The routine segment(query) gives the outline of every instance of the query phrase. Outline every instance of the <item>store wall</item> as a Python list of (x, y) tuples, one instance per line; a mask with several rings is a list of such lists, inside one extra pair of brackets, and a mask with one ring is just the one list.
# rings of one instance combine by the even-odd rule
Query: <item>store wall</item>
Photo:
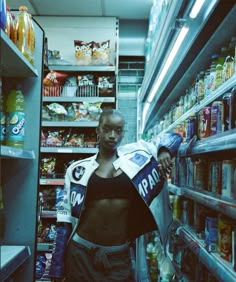
[(119, 23), (119, 55), (122, 56), (144, 56), (144, 52), (145, 40), (147, 35), (148, 29), (148, 21), (146, 20), (120, 20)]

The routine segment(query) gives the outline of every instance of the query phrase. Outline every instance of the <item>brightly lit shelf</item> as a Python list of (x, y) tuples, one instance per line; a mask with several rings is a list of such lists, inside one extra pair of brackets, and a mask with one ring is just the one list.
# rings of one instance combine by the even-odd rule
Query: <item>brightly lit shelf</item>
[(63, 64), (65, 65), (60, 64), (60, 61), (58, 61), (58, 64), (50, 64), (49, 62), (48, 69), (51, 70), (57, 71), (74, 72), (111, 72), (115, 72), (116, 68), (115, 66), (109, 66), (103, 65), (105, 66), (95, 65), (88, 65), (84, 66), (80, 65), (75, 65)]
[(64, 179), (62, 178), (60, 179), (56, 178), (58, 179), (52, 178), (40, 178), (40, 185), (64, 185)]
[(20, 149), (21, 148), (16, 148), (9, 146), (1, 145), (0, 148), (0, 157), (3, 158), (11, 158), (28, 159), (35, 159), (35, 155), (34, 151), (30, 150)]
[(224, 197), (215, 193), (210, 192), (195, 188), (187, 187), (177, 187), (176, 185), (170, 184), (169, 185), (169, 191), (173, 193), (178, 192), (178, 194), (195, 201), (214, 210), (224, 214), (231, 218), (236, 219), (236, 200), (231, 198)]
[(49, 252), (53, 250), (53, 243), (37, 243), (37, 251), (48, 252)]
[(85, 102), (98, 103), (96, 102), (105, 103), (114, 103), (115, 101), (115, 97), (81, 97), (73, 96), (75, 97), (61, 96), (44, 96), (43, 98), (43, 102)]
[(224, 260), (216, 253), (210, 252), (206, 249), (204, 241), (197, 238), (196, 234), (190, 228), (186, 226), (183, 226), (178, 229), (178, 235), (184, 240), (187, 245), (198, 258), (212, 273), (219, 281), (236, 281), (236, 271), (235, 273), (233, 269), (231, 263)]
[(98, 125), (98, 121), (78, 120), (80, 121), (42, 121), (42, 127), (97, 127)]
[(86, 154), (93, 154), (98, 152), (98, 148), (89, 148), (71, 147), (41, 147), (40, 151), (42, 152), (40, 153), (69, 153)]
[(190, 115), (195, 114), (196, 114), (202, 109), (206, 106), (211, 104), (211, 103), (219, 98), (225, 93), (231, 90), (236, 84), (236, 75), (233, 76), (221, 85), (210, 95), (206, 97), (190, 109), (187, 111), (162, 132), (163, 133), (171, 131), (177, 126), (186, 120)]
[(27, 246), (15, 246), (4, 245), (0, 246), (0, 253), (1, 261), (0, 259), (1, 266), (0, 277), (0, 281), (4, 281), (15, 271), (16, 271), (19, 266), (31, 255), (30, 248)]

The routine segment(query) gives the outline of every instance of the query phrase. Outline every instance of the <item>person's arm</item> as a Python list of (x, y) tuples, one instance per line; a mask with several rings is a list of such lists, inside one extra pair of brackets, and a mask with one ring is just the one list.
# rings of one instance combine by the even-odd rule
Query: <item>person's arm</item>
[(175, 133), (166, 133), (168, 134), (163, 134), (159, 137), (157, 138), (156, 143), (158, 146), (158, 150), (157, 154), (159, 166), (159, 170), (161, 173), (165, 178), (170, 174), (173, 164), (172, 158), (176, 156), (181, 143), (182, 143), (183, 138), (179, 134)]

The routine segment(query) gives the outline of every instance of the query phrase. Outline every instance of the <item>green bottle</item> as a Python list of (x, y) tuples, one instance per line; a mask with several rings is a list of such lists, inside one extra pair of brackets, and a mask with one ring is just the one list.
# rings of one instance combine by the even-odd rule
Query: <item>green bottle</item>
[(11, 90), (7, 97), (6, 106), (6, 144), (7, 146), (11, 146), (19, 148), (23, 148), (24, 144), (24, 130), (25, 122), (24, 101), (24, 96), (22, 92), (18, 87), (17, 89), (15, 89)]

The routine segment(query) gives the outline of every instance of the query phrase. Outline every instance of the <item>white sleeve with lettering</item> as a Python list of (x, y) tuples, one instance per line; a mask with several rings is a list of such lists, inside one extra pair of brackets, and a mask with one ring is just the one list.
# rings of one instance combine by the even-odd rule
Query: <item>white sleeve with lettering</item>
[(64, 186), (63, 200), (57, 210), (57, 222), (63, 222), (72, 223), (73, 221), (71, 214), (71, 210), (70, 195), (71, 176), (71, 171), (70, 167), (69, 167), (66, 172)]

